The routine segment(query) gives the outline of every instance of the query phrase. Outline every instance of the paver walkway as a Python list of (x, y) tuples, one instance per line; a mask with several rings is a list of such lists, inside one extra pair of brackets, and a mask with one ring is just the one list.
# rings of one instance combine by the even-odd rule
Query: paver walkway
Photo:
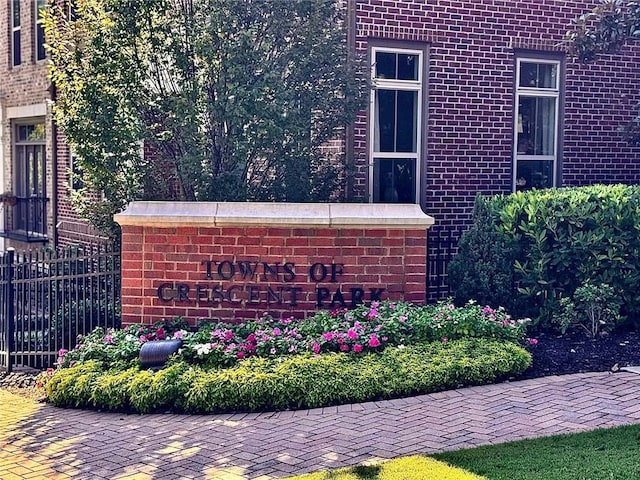
[(60, 409), (36, 403), (0, 390), (0, 476), (1, 480), (41, 478), (135, 479), (168, 479), (191, 478), (232, 479), (281, 478), (292, 474), (417, 453), (427, 453), (491, 443), (640, 422), (640, 375), (621, 372), (616, 374), (594, 373), (545, 378), (469, 388), (409, 398), (312, 410), (226, 415), (131, 415)]

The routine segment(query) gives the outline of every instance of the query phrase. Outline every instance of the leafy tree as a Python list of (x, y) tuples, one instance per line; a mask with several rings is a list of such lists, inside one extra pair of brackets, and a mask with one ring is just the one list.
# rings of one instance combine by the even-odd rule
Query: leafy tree
[[(600, 4), (591, 11), (581, 16), (573, 22), (573, 30), (567, 33), (567, 37), (570, 53), (585, 62), (596, 60), (598, 54), (606, 54), (617, 53), (627, 42), (640, 38), (640, 2), (634, 1), (612, 0), (602, 0)], [(637, 105), (638, 113), (625, 128), (625, 132), (630, 142), (634, 144), (640, 144), (640, 105)]]
[(55, 116), (74, 152), (83, 175), (84, 187), (73, 194), (73, 201), (79, 213), (103, 230), (113, 227), (111, 216), (133, 199), (307, 201), (340, 199), (347, 174), (346, 158), (326, 147), (331, 140), (338, 138), (362, 106), (366, 89), (361, 63), (348, 59), (343, 16), (338, 0), (135, 0), (76, 0), (73, 15), (54, 2), (45, 15), (45, 29), (50, 58), (50, 76), (56, 88)]

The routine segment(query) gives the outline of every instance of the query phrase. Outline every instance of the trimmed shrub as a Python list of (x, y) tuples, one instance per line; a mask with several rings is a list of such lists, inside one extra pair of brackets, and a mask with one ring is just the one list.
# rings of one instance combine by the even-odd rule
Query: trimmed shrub
[[(464, 385), (482, 384), (521, 373), (530, 365), (531, 355), (513, 343), (477, 338), (446, 342), (435, 342), (407, 347), (390, 347), (380, 353), (361, 355), (338, 353), (292, 355), (279, 358), (249, 358), (232, 367), (208, 371), (198, 367), (189, 367), (183, 362), (174, 361), (167, 369), (155, 373), (134, 368), (117, 372), (101, 372), (99, 363), (94, 361), (57, 371), (47, 385), (50, 402), (60, 406), (88, 406), (113, 410), (130, 409), (145, 412), (166, 408), (194, 412), (253, 411), (268, 409), (308, 408), (437, 391)], [(71, 387), (79, 380), (84, 386), (78, 390)]]
[[(481, 200), (475, 227), (462, 237), (461, 245), (477, 244), (472, 248), (461, 249), (454, 262), (452, 284), (456, 290), (456, 301), (465, 301), (476, 296), (484, 298), (490, 305), (504, 301), (505, 282), (495, 280), (500, 286), (491, 297), (491, 285), (487, 287), (487, 278), (505, 278), (505, 261), (513, 280), (512, 296), (518, 300), (508, 305), (516, 316), (534, 316), (542, 327), (552, 327), (553, 312), (558, 310), (560, 299), (572, 297), (577, 288), (586, 283), (610, 285), (622, 301), (622, 313), (637, 319), (640, 309), (640, 186), (599, 186), (528, 191)], [(492, 249), (488, 244), (496, 239), (500, 240), (500, 248)], [(482, 269), (470, 267), (479, 257)], [(461, 288), (456, 287), (459, 280)]]
[(483, 305), (502, 306), (506, 307), (508, 311), (513, 311), (515, 306), (513, 264), (515, 259), (514, 242), (503, 232), (496, 228), (499, 222), (499, 215), (495, 204), (489, 198), (478, 195), (475, 201), (473, 216), (473, 222), (469, 230), (463, 234), (458, 243), (458, 253), (452, 260), (448, 268), (449, 284), (454, 287), (457, 302), (464, 303), (472, 299)]

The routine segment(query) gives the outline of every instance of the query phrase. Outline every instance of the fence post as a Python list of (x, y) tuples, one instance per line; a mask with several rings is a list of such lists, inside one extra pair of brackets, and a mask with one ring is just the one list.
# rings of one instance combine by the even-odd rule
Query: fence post
[(7, 373), (11, 373), (12, 369), (12, 358), (11, 351), (13, 346), (14, 328), (14, 291), (13, 287), (14, 265), (14, 258), (15, 250), (12, 248), (8, 248), (4, 256), (7, 276), (6, 275), (5, 294), (5, 313), (4, 317), (5, 321), (5, 337), (4, 341), (6, 349), (6, 363)]

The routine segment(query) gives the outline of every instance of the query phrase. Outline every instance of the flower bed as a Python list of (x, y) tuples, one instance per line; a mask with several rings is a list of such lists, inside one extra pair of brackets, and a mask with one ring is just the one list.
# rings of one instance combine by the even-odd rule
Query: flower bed
[[(58, 405), (134, 410), (144, 412), (165, 408), (203, 412), (314, 407), (435, 391), (462, 385), (485, 383), (520, 373), (530, 364), (530, 355), (513, 343), (523, 339), (527, 321), (514, 321), (502, 310), (470, 304), (459, 309), (446, 302), (433, 306), (417, 306), (405, 303), (374, 302), (350, 311), (320, 312), (312, 318), (301, 320), (287, 319), (277, 320), (266, 314), (254, 321), (241, 324), (205, 324), (196, 332), (188, 331), (180, 320), (153, 326), (131, 326), (123, 330), (97, 330), (83, 338), (74, 350), (60, 353), (59, 369), (47, 383), (49, 401)], [(162, 371), (141, 370), (138, 359), (141, 346), (149, 340), (181, 338), (183, 346)]]

